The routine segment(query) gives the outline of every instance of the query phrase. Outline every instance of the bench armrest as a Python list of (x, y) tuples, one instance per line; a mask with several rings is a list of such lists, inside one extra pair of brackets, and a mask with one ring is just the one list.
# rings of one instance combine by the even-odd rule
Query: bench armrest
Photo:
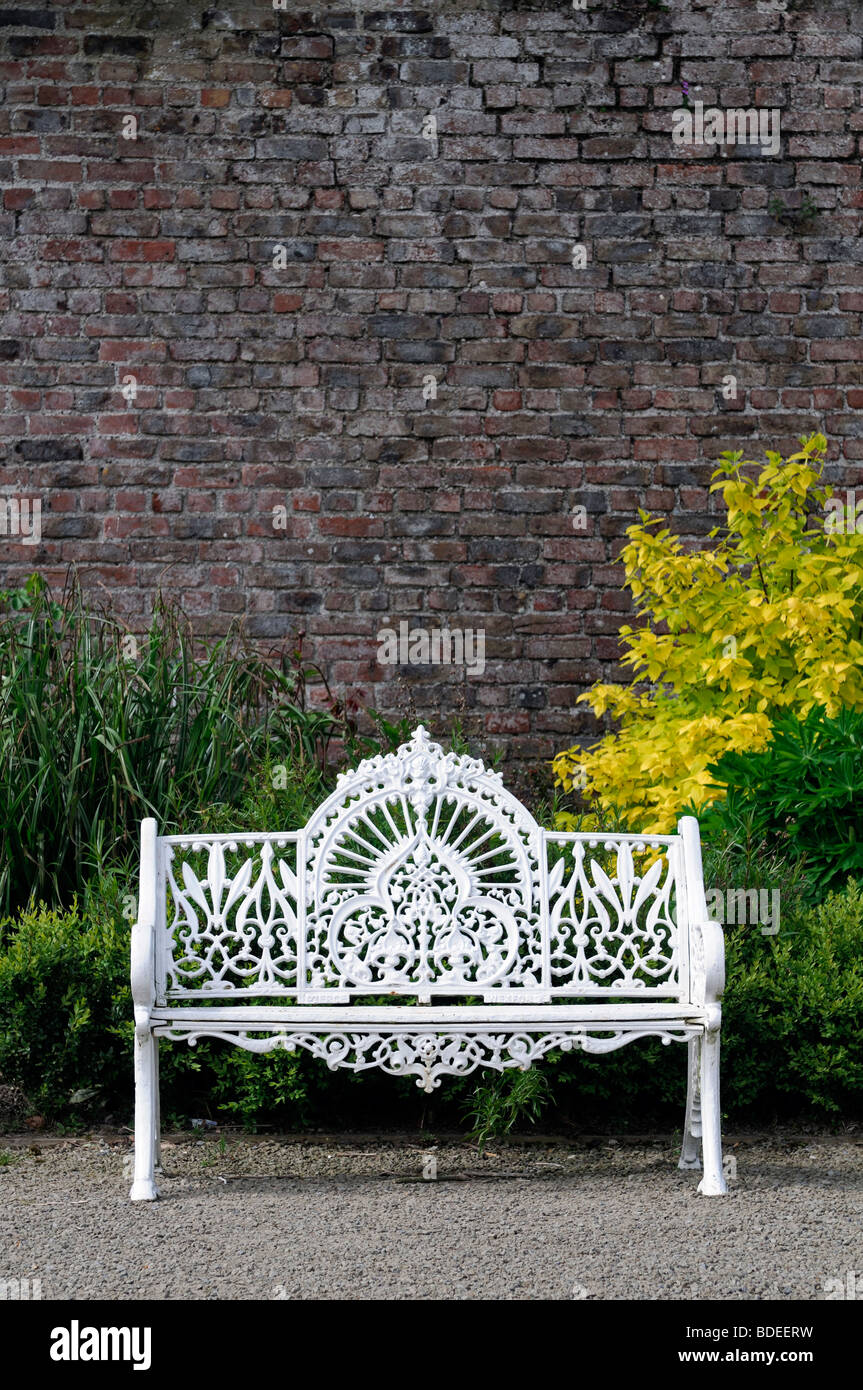
[(720, 1012), (719, 1005), (725, 986), (725, 962), (724, 937), (721, 925), (709, 918), (704, 888), (699, 827), (695, 817), (687, 816), (680, 819), (678, 828), (683, 844), (689, 938), (689, 951), (692, 1004), (706, 1008), (715, 1018), (717, 1027)]
[(693, 1002), (709, 1006), (720, 1003), (725, 987), (725, 962), (724, 939), (722, 927), (714, 921), (708, 920), (691, 924), (690, 931), (691, 962)]
[(131, 986), (134, 1008), (136, 1032), (141, 1036), (149, 1031), (150, 1015), (155, 999), (155, 964), (157, 861), (157, 823), (152, 817), (141, 822), (141, 841), (140, 872), (137, 919), (131, 931)]

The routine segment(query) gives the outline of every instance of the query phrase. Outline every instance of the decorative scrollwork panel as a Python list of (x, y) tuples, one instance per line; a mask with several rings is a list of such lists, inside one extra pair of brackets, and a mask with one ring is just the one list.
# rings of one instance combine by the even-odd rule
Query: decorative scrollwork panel
[(547, 835), (550, 969), (553, 988), (573, 994), (640, 993), (648, 988), (668, 996), (680, 990), (680, 941), (677, 918), (680, 878), (678, 845), (670, 838), (639, 841), (612, 836), (586, 840)]
[(299, 926), (298, 921), (297, 844), (289, 837), (224, 839), (166, 843), (165, 873), (168, 903), (166, 924), (168, 997), (184, 997), (202, 993), (223, 994), (237, 990), (262, 995), (294, 993), (297, 989)]
[(498, 776), (471, 759), (443, 753), (421, 729), (396, 753), (370, 760), (342, 778), (336, 792), (308, 826), (307, 982), (311, 989), (336, 988), (362, 994), (381, 992), (411, 995), (480, 993), (500, 987), (540, 988), (542, 981), (542, 937), (536, 906), (539, 831), (531, 817), (504, 789)]
[(572, 836), (542, 831), (526, 810), (478, 760), (442, 751), (421, 728), (396, 752), (370, 759), (339, 778), (334, 792), (299, 833), (276, 835), (169, 837), (164, 841), (167, 912), (163, 957), (169, 997), (234, 993), (295, 996), (299, 1002), (347, 1002), (356, 998), (458, 996), (517, 1002), (652, 992), (676, 997), (687, 974), (676, 920), (680, 886), (679, 842), (673, 837)]
[(638, 1038), (659, 1037), (665, 1045), (675, 1040), (682, 1041), (698, 1031), (686, 1025), (661, 1024), (601, 1029), (573, 1026), (566, 1029), (527, 1029), (519, 1031), (472, 1031), (468, 1029), (408, 1032), (375, 1026), (367, 1031), (354, 1031), (349, 1028), (319, 1032), (301, 1029), (256, 1034), (253, 1023), (239, 1031), (223, 1029), (217, 1024), (168, 1027), (157, 1029), (162, 1035), (195, 1044), (200, 1037), (217, 1037), (258, 1054), (280, 1048), (292, 1052), (301, 1047), (334, 1069), (344, 1068), (358, 1072), (376, 1067), (394, 1076), (416, 1075), (417, 1085), (428, 1093), (437, 1088), (444, 1076), (464, 1076), (483, 1066), (499, 1071), (516, 1068), (526, 1070), (553, 1049), (568, 1051), (577, 1048), (592, 1053), (610, 1052)]

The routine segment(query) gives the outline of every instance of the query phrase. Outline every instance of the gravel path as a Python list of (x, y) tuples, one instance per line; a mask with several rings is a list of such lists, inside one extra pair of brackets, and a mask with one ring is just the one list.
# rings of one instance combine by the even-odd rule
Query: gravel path
[[(206, 1136), (166, 1144), (162, 1201), (132, 1206), (128, 1201), (128, 1141), (79, 1139), (62, 1142), (0, 1139), (0, 1279), (40, 1277), (43, 1298), (340, 1299), (761, 1299), (824, 1298), (823, 1282), (855, 1271), (863, 1287), (863, 1149), (859, 1143), (824, 1139), (725, 1143), (739, 1173), (726, 1200), (696, 1196), (696, 1174), (678, 1172), (669, 1143), (494, 1144), (483, 1158), (466, 1143), (442, 1143), (434, 1150), (411, 1141), (269, 1140)], [(424, 1158), (434, 1151), (439, 1180), (422, 1181)]]

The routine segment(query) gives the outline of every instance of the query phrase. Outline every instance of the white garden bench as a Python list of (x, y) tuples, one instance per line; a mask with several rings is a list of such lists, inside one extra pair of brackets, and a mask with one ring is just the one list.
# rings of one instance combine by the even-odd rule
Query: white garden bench
[(337, 787), (302, 830), (286, 833), (158, 836), (154, 819), (142, 822), (139, 912), (132, 934), (132, 987), (135, 1015), (135, 1163), (132, 1201), (154, 1200), (159, 1152), (158, 1039), (220, 1038), (255, 1052), (303, 1047), (330, 1066), (414, 1076), (426, 1091), (478, 1067), (525, 1069), (552, 1049), (605, 1053), (638, 1038), (688, 1041), (689, 1079), (681, 1169), (705, 1168), (697, 1191), (711, 1196), (725, 1193), (720, 1136), (719, 1051), (725, 949), (721, 928), (707, 918), (697, 821), (684, 816), (675, 835), (577, 834), (544, 830), (482, 762), (442, 751), (420, 726), (410, 742), (339, 777)]

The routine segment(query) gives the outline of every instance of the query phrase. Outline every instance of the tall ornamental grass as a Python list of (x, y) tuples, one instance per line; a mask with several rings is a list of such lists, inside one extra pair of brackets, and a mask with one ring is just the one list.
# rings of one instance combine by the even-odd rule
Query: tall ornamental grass
[(134, 854), (139, 819), (155, 814), (164, 832), (191, 828), (188, 821), (241, 803), (269, 777), (273, 764), (286, 766), (294, 778), (322, 776), (330, 739), (350, 733), (342, 708), (308, 709), (305, 683), (313, 671), (295, 650), (269, 659), (249, 645), (237, 627), (196, 657), (191, 632), (178, 606), (159, 598), (146, 635), (133, 637), (118, 618), (90, 606), (74, 581), (58, 604), (43, 581), (34, 575), (23, 590), (0, 595), (0, 913), (12, 912), (34, 898), (55, 906), (66, 905), (85, 879)]

